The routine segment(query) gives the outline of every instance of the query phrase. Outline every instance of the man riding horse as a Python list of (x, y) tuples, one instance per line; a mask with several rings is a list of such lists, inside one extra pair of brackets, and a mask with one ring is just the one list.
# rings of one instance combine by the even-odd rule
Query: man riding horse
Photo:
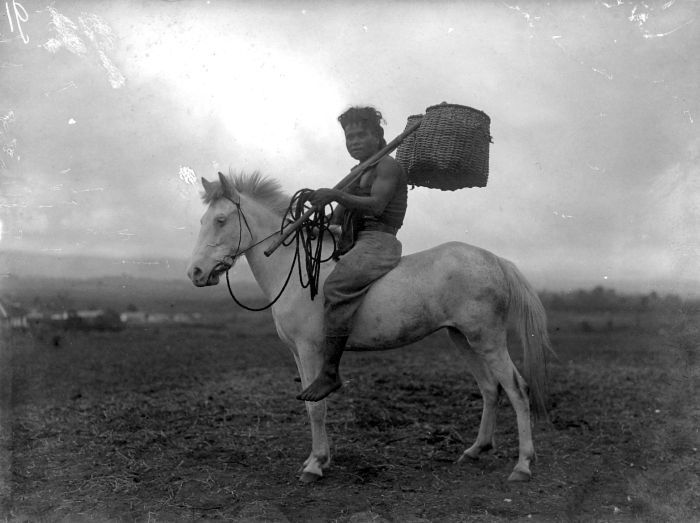
[[(199, 287), (218, 284), (220, 274), (230, 269), (238, 257), (245, 255), (256, 280), (271, 303), (277, 334), (293, 353), (304, 389), (299, 398), (307, 401), (312, 440), (311, 455), (303, 462), (301, 480), (307, 482), (321, 478), (330, 465), (330, 446), (327, 438), (325, 397), (342, 386), (338, 366), (347, 341), (349, 349), (395, 349), (420, 340), (443, 328), (457, 349), (448, 356), (458, 364), (465, 362), (478, 384), (483, 400), (481, 421), (475, 441), (461, 456), (472, 459), (493, 448), (499, 392), (504, 390), (516, 413), (518, 440), (518, 460), (508, 480), (525, 482), (531, 478), (530, 466), (535, 457), (531, 426), (531, 405), (536, 415), (546, 416), (546, 351), (551, 351), (544, 309), (535, 290), (513, 263), (486, 250), (460, 242), (448, 242), (401, 258), (401, 246), (394, 236), (406, 213), (407, 177), (394, 160), (385, 156), (346, 193), (323, 189), (314, 192), (311, 201), (318, 207), (337, 202), (336, 223), (342, 219), (346, 233), (355, 222), (358, 232), (354, 247), (341, 243), (341, 255), (332, 271), (320, 271), (326, 301), (310, 300), (304, 282), (289, 277), (299, 254), (298, 242), (283, 243), (278, 227), (290, 200), (275, 181), (258, 175), (219, 175), (219, 183), (202, 180), (206, 209), (188, 268), (188, 277)], [(339, 117), (351, 156), (367, 165), (382, 153), (383, 137), (380, 114), (373, 108), (353, 108)], [(509, 320), (517, 330), (523, 349), (522, 376), (510, 358), (507, 341)], [(451, 118), (455, 112), (472, 114), (475, 109), (441, 104), (428, 109), (419, 124), (422, 129), (429, 112)], [(269, 257), (275, 242), (280, 253)]]
[[(324, 188), (314, 191), (308, 200), (318, 209), (332, 202), (337, 203), (333, 216), (333, 223), (342, 225), (342, 234), (338, 252), (340, 257), (324, 285), (324, 314), (325, 344), (323, 350), (323, 366), (318, 376), (297, 398), (306, 401), (319, 401), (342, 386), (339, 370), (339, 364), (353, 324), (353, 318), (365, 294), (374, 282), (397, 266), (401, 258), (402, 246), (396, 235), (403, 222), (407, 206), (407, 178), (401, 166), (391, 156), (385, 156), (369, 169), (346, 191)], [(347, 150), (354, 159), (362, 163), (385, 146), (384, 131), (381, 126), (382, 114), (372, 107), (352, 107), (338, 117), (344, 131)]]

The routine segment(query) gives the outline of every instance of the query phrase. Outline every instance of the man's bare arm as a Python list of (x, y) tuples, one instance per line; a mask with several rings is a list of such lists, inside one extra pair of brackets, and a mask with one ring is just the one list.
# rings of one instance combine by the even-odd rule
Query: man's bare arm
[(367, 211), (375, 215), (380, 215), (393, 195), (401, 174), (400, 166), (391, 158), (390, 161), (382, 161), (375, 167), (376, 176), (369, 196), (358, 196), (334, 189), (319, 189), (312, 194), (310, 201), (315, 205), (324, 205), (331, 201), (336, 201), (341, 206), (348, 209)]
[(332, 225), (343, 225), (343, 217), (345, 213), (345, 208), (339, 203), (335, 206), (330, 223)]

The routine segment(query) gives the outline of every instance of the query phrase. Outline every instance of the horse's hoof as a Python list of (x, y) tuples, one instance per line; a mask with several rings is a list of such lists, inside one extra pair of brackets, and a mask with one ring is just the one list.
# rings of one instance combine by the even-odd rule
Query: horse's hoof
[(480, 455), (480, 454), (489, 452), (494, 450), (494, 444), (487, 444), (482, 446), (478, 446), (475, 444), (463, 452), (462, 456), (459, 458), (458, 462), (464, 461), (464, 458), (468, 458), (471, 460), (478, 460)]
[(531, 473), (518, 470), (514, 470), (511, 474), (508, 479), (509, 482), (523, 482), (531, 480)]
[(464, 452), (463, 453), (459, 458), (457, 462), (460, 463), (466, 459), (470, 460), (471, 461), (475, 461), (479, 459), (479, 457), (478, 452), (470, 452), (469, 450)]
[(314, 473), (308, 472), (303, 472), (299, 478), (299, 481), (304, 484), (309, 484), (317, 481), (321, 479), (323, 477), (322, 476)]

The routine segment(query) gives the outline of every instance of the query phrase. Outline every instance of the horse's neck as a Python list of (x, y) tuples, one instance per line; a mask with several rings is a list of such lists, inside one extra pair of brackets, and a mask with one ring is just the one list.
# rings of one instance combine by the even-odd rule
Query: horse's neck
[(249, 251), (246, 255), (251, 270), (258, 284), (267, 298), (272, 299), (278, 294), (288, 276), (294, 256), (295, 245), (278, 247), (269, 257), (265, 256), (264, 251), (269, 248), (278, 236), (274, 236), (269, 240), (262, 243)]
[[(293, 242), (290, 246), (281, 245), (268, 257), (263, 253), (279, 238), (279, 234), (273, 236), (254, 247), (245, 254), (252, 272), (258, 284), (267, 298), (273, 299), (277, 294), (286, 280), (293, 260), (296, 246)], [(279, 229), (279, 218), (268, 216), (261, 220), (255, 220), (259, 224), (255, 231), (255, 241), (259, 241)]]

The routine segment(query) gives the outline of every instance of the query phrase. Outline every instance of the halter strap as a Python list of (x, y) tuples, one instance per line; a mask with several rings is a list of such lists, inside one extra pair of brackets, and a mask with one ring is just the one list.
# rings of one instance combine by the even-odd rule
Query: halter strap
[(244, 222), (252, 240), (253, 234), (246, 217), (241, 208), (240, 200), (236, 201), (227, 196), (223, 197), (233, 203), (238, 213), (239, 219), (239, 239), (235, 254), (230, 254), (226, 256), (235, 260), (236, 258), (250, 250), (266, 240), (280, 233), (280, 231), (275, 231), (264, 238), (242, 250), (240, 248), (242, 237), (242, 224)]
[[(322, 259), (323, 234), (328, 227), (328, 223), (324, 209), (313, 211), (315, 218), (306, 220), (304, 226), (295, 230), (294, 240), (285, 243), (286, 236), (283, 228), (287, 225), (296, 223), (304, 212), (304, 207), (308, 199), (309, 189), (301, 189), (293, 196), (285, 216), (286, 223), (282, 224), (279, 231), (274, 232), (243, 250), (240, 250), (244, 222), (252, 240), (253, 234), (246, 217), (241, 208), (241, 203), (228, 196), (223, 196), (233, 203), (239, 215), (239, 240), (234, 254), (223, 257), (232, 259), (232, 263), (226, 271), (228, 289), (231, 296), (238, 305), (248, 310), (255, 311), (262, 311), (274, 305), (282, 295), (288, 284), (294, 271), (295, 264), (298, 268), (301, 287), (311, 289), (311, 299), (313, 300), (318, 291), (321, 264), (331, 259), (332, 255), (326, 259)], [(281, 244), (286, 245), (296, 242), (296, 246), (288, 275), (277, 296), (267, 305), (257, 309), (248, 307), (240, 302), (233, 293), (229, 279), (229, 270), (237, 257), (277, 234), (282, 235)], [(304, 249), (306, 270), (308, 281), (304, 282), (302, 273), (300, 249)], [(333, 252), (336, 252), (337, 245), (333, 233), (329, 231), (334, 244)], [(316, 246), (312, 245), (312, 240), (316, 240)], [(311, 230), (317, 227), (318, 233)]]
[[(242, 237), (242, 223), (245, 223), (252, 240), (253, 236), (252, 231), (244, 214), (241, 207), (240, 198), (238, 202), (227, 196), (223, 196), (233, 203), (238, 213), (239, 219), (239, 239), (235, 254), (224, 256), (224, 259), (230, 257), (232, 260), (231, 267), (236, 258), (250, 250), (273, 236), (281, 233), (281, 231), (275, 231), (252, 245), (241, 251), (240, 248)], [(273, 306), (280, 298), (287, 286), (291, 278), (296, 260), (298, 256), (298, 251), (297, 251), (291, 265), (289, 273), (284, 283), (277, 296), (268, 304), (260, 308), (256, 308), (250, 307), (240, 302), (233, 293), (229, 277), (230, 266), (226, 271), (226, 280), (229, 293), (236, 304), (245, 309), (250, 311), (257, 312), (265, 310)]]

